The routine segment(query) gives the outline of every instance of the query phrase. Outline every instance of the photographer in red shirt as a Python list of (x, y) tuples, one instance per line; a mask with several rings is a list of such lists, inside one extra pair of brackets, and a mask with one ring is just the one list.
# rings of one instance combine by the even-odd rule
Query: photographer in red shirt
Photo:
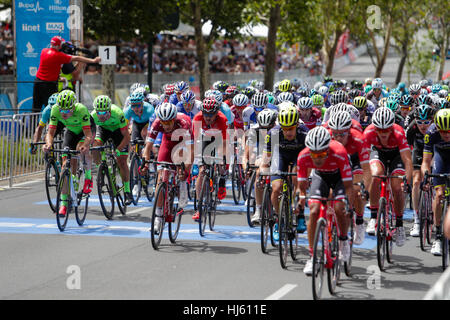
[(33, 101), (32, 112), (41, 112), (42, 106), (46, 105), (50, 96), (57, 91), (57, 81), (58, 81), (62, 65), (75, 61), (87, 63), (99, 63), (101, 58), (97, 57), (93, 59), (80, 56), (73, 56), (60, 52), (63, 40), (60, 36), (56, 36), (51, 39), (51, 48), (45, 48), (41, 51), (39, 67), (36, 76), (36, 81), (33, 88)]

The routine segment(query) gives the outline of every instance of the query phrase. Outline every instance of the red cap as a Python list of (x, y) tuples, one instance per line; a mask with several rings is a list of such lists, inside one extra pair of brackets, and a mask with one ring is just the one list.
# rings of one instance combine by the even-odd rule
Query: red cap
[(51, 40), (51, 45), (56, 46), (62, 45), (61, 44), (63, 40), (64, 42), (64, 39), (63, 39), (59, 36), (54, 36)]

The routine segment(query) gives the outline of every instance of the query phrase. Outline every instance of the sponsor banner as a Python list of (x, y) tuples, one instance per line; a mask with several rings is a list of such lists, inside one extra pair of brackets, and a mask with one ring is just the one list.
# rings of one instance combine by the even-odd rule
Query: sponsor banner
[[(40, 54), (43, 49), (50, 46), (50, 41), (52, 37), (58, 35), (67, 40), (70, 40), (70, 31), (68, 25), (70, 12), (69, 10), (70, 0), (15, 0), (16, 51), (17, 60), (16, 69), (17, 81), (34, 81), (40, 62)], [(17, 108), (22, 112), (29, 112), (32, 107), (33, 83), (17, 83), (18, 100)]]

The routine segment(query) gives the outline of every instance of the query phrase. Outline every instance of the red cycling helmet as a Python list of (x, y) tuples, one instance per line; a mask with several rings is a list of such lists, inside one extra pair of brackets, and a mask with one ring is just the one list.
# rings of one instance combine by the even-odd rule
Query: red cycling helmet
[(166, 85), (165, 90), (165, 94), (168, 95), (172, 95), (174, 93), (175, 89), (175, 85), (171, 84), (167, 84), (169, 85)]
[(228, 95), (233, 95), (233, 96), (239, 93), (239, 91), (236, 86), (230, 86), (225, 90), (225, 94)]
[(213, 97), (207, 97), (209, 98), (205, 98), (202, 103), (202, 112), (207, 113), (216, 113), (219, 109), (219, 105), (215, 98)]

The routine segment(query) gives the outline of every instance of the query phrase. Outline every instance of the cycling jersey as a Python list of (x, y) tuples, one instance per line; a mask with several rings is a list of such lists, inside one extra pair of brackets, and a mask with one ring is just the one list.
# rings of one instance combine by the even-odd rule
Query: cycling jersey
[[(204, 120), (202, 111), (201, 111), (195, 115), (192, 122), (193, 128), (193, 132), (195, 137), (199, 136), (202, 133), (207, 136), (213, 136), (215, 131), (219, 130), (222, 134), (222, 138), (225, 140), (226, 139), (228, 126), (227, 123), (227, 119), (223, 113), (219, 111), (213, 124), (207, 125)], [(198, 130), (201, 129), (201, 132)], [(201, 126), (199, 125), (201, 122)]]
[(45, 127), (48, 122), (49, 122), (52, 108), (52, 106), (48, 105), (43, 109), (41, 119), (40, 117), (39, 125), (43, 127)]
[(176, 105), (178, 105), (176, 104), (180, 101), (179, 100), (177, 96), (176, 93), (174, 93), (168, 98), (168, 102), (173, 104)]
[(183, 102), (180, 101), (176, 106), (177, 108), (178, 113), (182, 113), (188, 116), (192, 120), (194, 117), (201, 109), (202, 104), (201, 101), (195, 100), (194, 99), (194, 104), (190, 112), (187, 112), (184, 107)]
[(396, 124), (393, 125), (391, 133), (389, 137), (386, 145), (382, 145), (379, 139), (376, 131), (376, 127), (371, 123), (364, 131), (363, 135), (365, 140), (368, 147), (372, 146), (376, 148), (381, 151), (389, 152), (390, 151), (397, 150), (401, 152), (410, 148), (407, 142), (405, 133), (402, 127)]
[(374, 95), (373, 89), (367, 93), (366, 98), (367, 100), (372, 102), (377, 108), (378, 106), (379, 101), (383, 98), (387, 98), (389, 95), (390, 94), (386, 91), (382, 89), (380, 94), (378, 99), (377, 97), (376, 99), (375, 93)]
[[(250, 124), (254, 124), (257, 123), (257, 117), (256, 112), (252, 106), (249, 106), (245, 108), (243, 112), (244, 130), (246, 131), (250, 128)], [(278, 112), (278, 108), (274, 105), (272, 104), (268, 104), (267, 108)]]
[(238, 108), (233, 105), (231, 107), (231, 112), (233, 113), (234, 117), (234, 122), (233, 122), (235, 130), (236, 129), (244, 129), (244, 122), (243, 117), (243, 113), (242, 111), (241, 116), (238, 111)]
[(56, 103), (52, 108), (50, 117), (49, 128), (56, 128), (59, 121), (70, 131), (78, 135), (82, 133), (84, 129), (91, 128), (91, 124), (90, 115), (88, 109), (84, 105), (80, 103), (76, 103), (74, 107), (72, 116), (67, 119), (63, 119), (60, 112), (59, 106)]
[(100, 121), (97, 114), (95, 110), (91, 112), (91, 115), (96, 125), (105, 129), (109, 131), (114, 131), (118, 129), (126, 128), (127, 126), (127, 122), (124, 113), (121, 108), (113, 104), (112, 106), (111, 104), (110, 118), (107, 120), (103, 122)]
[(140, 123), (145, 123), (145, 124), (149, 122), (149, 120), (151, 124), (155, 119), (154, 112), (155, 111), (154, 107), (150, 104), (146, 102), (143, 102), (143, 112), (141, 116), (138, 116), (131, 107), (132, 106), (128, 106), (123, 110), (125, 117), (128, 121), (132, 120), (133, 122)]
[(415, 121), (413, 121), (406, 130), (406, 135), (408, 143), (413, 149), (412, 156), (412, 160), (414, 169), (420, 169), (422, 162), (423, 158), (424, 142), (424, 134), (421, 133)]
[(233, 123), (234, 119), (234, 115), (231, 111), (230, 107), (225, 103), (222, 103), (219, 110), (224, 114), (227, 119), (228, 125), (231, 125)]
[(433, 123), (428, 130), (425, 135), (424, 140), (425, 145), (424, 146), (424, 154), (434, 154), (438, 153), (443, 159), (450, 160), (450, 142), (445, 142), (442, 138), (436, 125)]
[(304, 119), (300, 117), (300, 118), (308, 129), (310, 130), (317, 126), (320, 126), (322, 122), (322, 112), (318, 109), (314, 107), (313, 106), (309, 119)]
[[(191, 123), (191, 119), (186, 114), (178, 113), (176, 117), (173, 130), (169, 133), (165, 132), (161, 123), (159, 119), (156, 119), (148, 130), (146, 142), (154, 143), (158, 135), (162, 133), (162, 139), (158, 155), (157, 161), (169, 162), (173, 162), (172, 157), (172, 152), (173, 148), (181, 142), (184, 142), (185, 145), (193, 145), (193, 136)], [(172, 141), (172, 135), (175, 134), (178, 136), (174, 136)]]
[[(351, 128), (356, 130), (360, 132), (360, 133), (364, 133), (362, 132), (364, 131), (361, 125), (357, 120), (353, 119), (352, 118), (352, 123)], [(326, 129), (329, 129), (328, 122), (327, 120), (323, 125)]]

